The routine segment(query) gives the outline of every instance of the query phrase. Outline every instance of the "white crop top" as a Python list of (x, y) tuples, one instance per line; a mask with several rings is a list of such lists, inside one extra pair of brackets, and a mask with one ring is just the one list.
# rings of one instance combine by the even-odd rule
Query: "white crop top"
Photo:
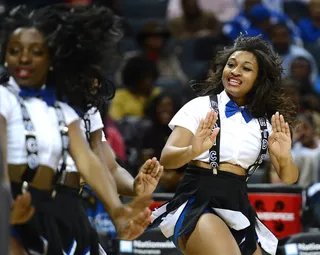
[[(89, 117), (90, 121), (90, 133), (92, 133), (104, 127), (100, 113), (96, 108), (91, 108), (88, 112)], [(75, 163), (70, 155), (69, 154), (66, 160), (66, 170), (69, 172), (73, 172), (77, 171), (77, 168)], [(80, 127), (83, 133), (84, 138), (87, 139), (85, 133), (86, 132), (84, 120), (81, 120), (80, 125)], [(106, 139), (103, 131), (102, 133), (102, 141), (106, 141)]]
[[(225, 106), (229, 101), (230, 99), (224, 90), (223, 92), (217, 96), (218, 100), (220, 123), (221, 127), (220, 132), (220, 162), (226, 162), (238, 165), (246, 169), (255, 162), (259, 154), (261, 146), (261, 136), (260, 127), (257, 119), (252, 119), (250, 122), (246, 123), (240, 111), (228, 118), (225, 115)], [(169, 126), (172, 130), (175, 126), (180, 126), (189, 130), (194, 134), (195, 134), (201, 119), (205, 119), (206, 115), (211, 109), (210, 96), (205, 96), (203, 97), (198, 97), (190, 101), (181, 108), (172, 119), (169, 124)], [(209, 162), (209, 151), (208, 151), (193, 159), (208, 162)], [(272, 125), (267, 121), (267, 127), (270, 135), (272, 131)]]
[[(58, 126), (58, 121), (55, 108), (48, 106), (43, 100), (36, 98), (27, 98), (24, 102), (27, 109), (36, 132), (36, 137), (38, 145), (38, 152), (40, 164), (47, 166), (53, 169), (57, 168), (61, 156), (62, 150), (61, 137)], [(27, 154), (25, 140), (24, 127), (20, 105), (15, 95), (4, 86), (0, 85), (0, 114), (6, 119), (7, 133), (8, 164), (27, 164)], [(65, 103), (59, 102), (61, 108), (64, 114), (66, 125), (69, 125), (79, 118), (75, 111)], [(19, 91), (19, 87), (16, 83), (13, 78), (10, 77), (9, 84), (14, 90)]]

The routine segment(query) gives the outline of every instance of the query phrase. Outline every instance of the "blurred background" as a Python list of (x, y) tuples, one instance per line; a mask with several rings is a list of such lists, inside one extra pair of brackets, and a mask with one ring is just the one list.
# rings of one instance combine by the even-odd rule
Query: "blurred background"
[[(183, 104), (196, 96), (189, 87), (190, 80), (202, 81), (206, 79), (211, 61), (219, 49), (231, 44), (241, 32), (252, 36), (262, 34), (283, 60), (283, 89), (299, 108), (295, 127), (292, 132), (293, 138), (292, 153), (300, 171), (300, 177), (297, 184), (290, 186), (283, 186), (267, 159), (262, 166), (249, 180), (250, 201), (263, 221), (280, 239), (279, 254), (307, 254), (305, 250), (320, 251), (320, 237), (317, 233), (320, 226), (320, 83), (319, 75), (320, 59), (320, 0), (90, 0), (0, 0), (0, 12), (6, 12), (16, 5), (23, 4), (35, 8), (60, 2), (69, 2), (76, 5), (94, 4), (107, 6), (123, 19), (124, 35), (119, 45), (119, 61), (114, 63), (115, 69), (108, 78), (112, 80), (116, 87), (116, 96), (101, 109), (105, 126), (105, 134), (118, 159), (119, 163), (125, 166), (134, 177), (144, 161), (154, 156), (159, 158), (163, 147), (170, 133), (167, 125), (173, 116)], [(169, 245), (153, 245), (157, 250), (161, 246), (160, 253), (153, 253), (146, 243), (151, 240), (167, 242), (158, 232), (149, 232), (142, 236), (140, 241), (118, 243), (112, 224), (105, 219), (96, 219), (101, 228), (99, 232), (108, 234), (108, 254), (180, 254)], [(183, 169), (165, 171), (155, 194), (155, 206), (161, 204), (171, 197), (184, 173)], [(143, 253), (143, 247), (150, 249), (149, 253)], [(311, 247), (309, 243), (319, 244)]]

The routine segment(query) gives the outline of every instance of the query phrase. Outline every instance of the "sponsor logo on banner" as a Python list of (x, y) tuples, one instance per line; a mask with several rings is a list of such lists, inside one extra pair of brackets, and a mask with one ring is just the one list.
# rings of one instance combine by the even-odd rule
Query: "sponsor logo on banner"
[(148, 231), (138, 238), (141, 240), (127, 241), (120, 240), (120, 254), (133, 254), (137, 255), (141, 254), (160, 255), (176, 255), (181, 254), (176, 248), (172, 242), (165, 238), (160, 231)]

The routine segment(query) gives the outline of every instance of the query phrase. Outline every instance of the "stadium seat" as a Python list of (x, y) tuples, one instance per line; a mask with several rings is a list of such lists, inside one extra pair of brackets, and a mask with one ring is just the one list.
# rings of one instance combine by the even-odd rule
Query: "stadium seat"
[(120, 4), (121, 11), (124, 17), (129, 18), (154, 18), (165, 19), (167, 10), (168, 0), (121, 0)]

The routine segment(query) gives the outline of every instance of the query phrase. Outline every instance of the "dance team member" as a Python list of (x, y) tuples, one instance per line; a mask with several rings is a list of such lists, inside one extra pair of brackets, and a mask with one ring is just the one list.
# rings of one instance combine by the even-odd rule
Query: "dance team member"
[(173, 199), (153, 212), (153, 226), (159, 226), (165, 236), (172, 238), (176, 246), (185, 254), (205, 255), (210, 254), (226, 254), (230, 255), (243, 254), (255, 255), (262, 254), (262, 248), (269, 254), (276, 254), (277, 238), (261, 223), (249, 202), (246, 182), (250, 176), (262, 162), (268, 152), (272, 163), (282, 181), (288, 184), (296, 183), (299, 172), (292, 159), (290, 127), (295, 117), (294, 107), (291, 101), (284, 97), (281, 91), (281, 63), (279, 58), (267, 42), (258, 37), (247, 37), (240, 35), (232, 46), (219, 52), (214, 61), (212, 74), (208, 82), (192, 86), (200, 96), (185, 104), (168, 124), (173, 130), (162, 152), (160, 163), (167, 169), (175, 169), (188, 164), (185, 176), (179, 186)]
[[(81, 199), (78, 195), (80, 174), (101, 200), (118, 230), (132, 226), (131, 221), (139, 214), (138, 223), (144, 225), (148, 220), (149, 209), (147, 208), (151, 201), (150, 197), (140, 197), (132, 201), (129, 206), (122, 205), (112, 184), (112, 179), (107, 175), (103, 165), (90, 149), (80, 128), (78, 116), (74, 110), (62, 101), (70, 101), (70, 91), (75, 83), (84, 88), (91, 86), (94, 75), (91, 73), (98, 60), (104, 58), (104, 53), (108, 53), (108, 44), (112, 38), (115, 18), (109, 10), (92, 6), (78, 13), (66, 5), (56, 5), (30, 12), (22, 6), (11, 11), (1, 24), (1, 45), (3, 49), (3, 64), (7, 67), (10, 78), (2, 77), (0, 92), (0, 124), (1, 138), (8, 142), (5, 151), (13, 198), (26, 191), (30, 192), (35, 212), (32, 218), (25, 224), (14, 225), (16, 236), (29, 253), (36, 252), (40, 254), (103, 254), (98, 242), (96, 232), (92, 229), (82, 205)], [(79, 173), (65, 171), (65, 162), (68, 151), (76, 163)], [(59, 161), (62, 157), (62, 166), (58, 169)]]

